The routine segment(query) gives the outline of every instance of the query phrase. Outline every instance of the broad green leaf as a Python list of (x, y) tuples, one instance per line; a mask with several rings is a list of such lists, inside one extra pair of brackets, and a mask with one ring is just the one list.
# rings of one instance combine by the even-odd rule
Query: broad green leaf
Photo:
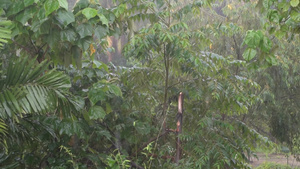
[(299, 0), (291, 0), (290, 3), (291, 6), (293, 7), (297, 7), (299, 3)]
[(37, 11), (37, 9), (33, 7), (29, 7), (31, 8), (26, 8), (23, 12), (19, 13), (16, 17), (16, 20), (20, 22), (24, 25), (25, 25), (25, 24), (29, 19), (33, 17), (33, 16)]
[(24, 3), (25, 7), (32, 5), (35, 1), (36, 0), (24, 0)]
[(76, 44), (77, 45), (84, 51), (86, 51), (89, 47), (89, 46), (92, 42), (93, 44), (92, 39), (91, 37), (86, 37), (84, 38), (83, 38), (77, 41)]
[(96, 9), (90, 8), (84, 8), (86, 9), (82, 10), (82, 14), (86, 16), (85, 17), (89, 20), (91, 18), (95, 17), (96, 16), (98, 11)]
[(127, 7), (127, 5), (125, 4), (120, 4), (118, 7), (113, 10), (114, 15), (117, 17), (118, 17), (123, 14)]
[(89, 24), (85, 23), (83, 24), (82, 24), (78, 26), (77, 26), (76, 30), (79, 34), (81, 38), (83, 38), (87, 36), (92, 36), (93, 32), (93, 27)]
[(90, 119), (96, 119), (94, 120), (100, 119), (104, 119), (106, 115), (106, 113), (102, 107), (98, 106), (94, 106), (92, 107), (91, 107), (89, 111), (89, 115)]
[(120, 96), (122, 96), (122, 92), (120, 88), (117, 86), (113, 84), (109, 85), (109, 91), (115, 95), (118, 96), (122, 97)]
[(67, 29), (65, 30), (64, 30), (60, 32), (61, 40), (66, 41), (72, 42), (76, 41), (77, 37), (77, 36), (76, 32), (72, 29)]
[(105, 64), (96, 60), (93, 60), (93, 68), (102, 69), (103, 69), (107, 72), (109, 72), (108, 66)]
[(108, 32), (109, 32), (108, 27), (102, 26), (101, 27), (100, 25), (96, 27), (95, 32), (95, 36), (100, 39), (101, 39), (107, 36)]
[(98, 16), (99, 17), (101, 22), (103, 23), (101, 24), (108, 26), (108, 20), (103, 14), (99, 13)]
[(37, 18), (40, 20), (42, 20), (46, 18), (45, 12), (46, 12), (44, 8), (40, 8), (37, 14)]
[(92, 105), (94, 105), (99, 101), (105, 100), (106, 96), (106, 95), (102, 88), (94, 88), (90, 89), (88, 96), (89, 98), (92, 103)]
[(31, 29), (33, 32), (37, 32), (40, 28), (40, 27), (43, 23), (44, 22), (48, 19), (41, 19), (43, 20), (35, 19), (33, 21), (32, 19)]
[(248, 47), (254, 48), (258, 47), (259, 44), (262, 38), (259, 33), (258, 33), (255, 31), (251, 31), (253, 30), (249, 31), (248, 31), (245, 38), (244, 43), (248, 45)]
[(89, 0), (79, 0), (76, 4), (75, 8), (78, 7), (80, 8), (78, 9), (81, 9), (86, 8), (89, 4)]
[(1, 0), (0, 7), (1, 9), (5, 9), (10, 6), (12, 5), (10, 4), (13, 4), (12, 0)]
[(57, 14), (57, 15), (56, 19), (63, 25), (66, 27), (67, 25), (73, 22), (75, 22), (75, 18), (72, 12), (64, 10), (59, 10)]
[(67, 0), (58, 0), (59, 4), (59, 6), (67, 10), (68, 10), (68, 4)]
[(11, 5), (7, 13), (7, 16), (10, 16), (18, 13), (23, 10), (24, 10), (24, 5), (25, 7), (24, 2), (19, 2), (17, 3), (13, 3), (12, 7)]
[(99, 61), (95, 60), (93, 60), (93, 68), (100, 68), (102, 65), (103, 64)]
[(47, 0), (44, 5), (45, 13), (46, 17), (47, 16), (56, 10), (59, 9), (60, 5), (58, 1), (56, 0)]
[(251, 48), (249, 48), (245, 50), (243, 54), (243, 58), (247, 61), (249, 61), (254, 58), (257, 52), (255, 52), (257, 51)]

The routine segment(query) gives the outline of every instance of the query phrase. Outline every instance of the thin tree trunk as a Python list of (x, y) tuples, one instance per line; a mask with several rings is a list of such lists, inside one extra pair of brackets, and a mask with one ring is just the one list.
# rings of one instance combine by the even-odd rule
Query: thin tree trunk
[(166, 52), (166, 45), (164, 45), (164, 57), (165, 73), (165, 86), (164, 95), (163, 112), (162, 111), (163, 119), (163, 131), (164, 133), (167, 127), (166, 124), (166, 117), (168, 105), (167, 106), (168, 91), (169, 85), (168, 87), (169, 73), (169, 56)]
[(178, 166), (179, 162), (179, 161), (181, 157), (182, 148), (181, 141), (179, 137), (179, 136), (182, 132), (182, 126), (183, 110), (183, 103), (184, 99), (183, 94), (181, 91), (178, 98), (178, 106), (177, 123), (177, 127), (176, 132), (177, 130), (176, 135), (177, 135), (176, 140), (176, 154), (175, 161)]

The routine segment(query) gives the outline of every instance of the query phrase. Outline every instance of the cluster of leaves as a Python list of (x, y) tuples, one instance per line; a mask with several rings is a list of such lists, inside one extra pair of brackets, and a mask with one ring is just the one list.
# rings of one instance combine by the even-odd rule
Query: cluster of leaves
[[(82, 0), (78, 1), (72, 11), (68, 10), (67, 0), (36, 0), (20, 1), (14, 0), (0, 5), (12, 25), (4, 28), (0, 26), (0, 40), (7, 39), (8, 28), (12, 30), (12, 38), (4, 48), (1, 58), (3, 62), (0, 83), (0, 132), (3, 151), (0, 155), (0, 167), (39, 168), (128, 168), (155, 168), (250, 168), (247, 157), (256, 156), (253, 152), (257, 145), (271, 146), (270, 141), (250, 127), (254, 127), (248, 117), (263, 118), (256, 112), (267, 112), (264, 117), (271, 117), (268, 123), (276, 138), (289, 144), (298, 144), (297, 134), (299, 130), (292, 127), (296, 122), (298, 115), (296, 98), (289, 97), (298, 89), (299, 80), (297, 76), (298, 66), (275, 55), (288, 55), (293, 60), (300, 50), (295, 45), (287, 51), (274, 51), (275, 46), (282, 48), (288, 45), (276, 38), (270, 40), (268, 32), (261, 30), (264, 20), (258, 17), (255, 12), (249, 17), (249, 9), (255, 11), (253, 3), (233, 2), (218, 4), (211, 1), (168, 1), (158, 0), (154, 2), (134, 0), (126, 1), (120, 0), (111, 8), (104, 8), (94, 1)], [(124, 48), (124, 54), (128, 61), (128, 66), (120, 67), (112, 64), (107, 65), (93, 58), (105, 50), (107, 43), (105, 37), (117, 35), (127, 29), (132, 38)], [(182, 154), (179, 166), (173, 163), (176, 148), (174, 129), (177, 110), (177, 95), (180, 91), (185, 94), (184, 109), (183, 132), (179, 137), (182, 141)], [(287, 13), (293, 20), (293, 25), (288, 25), (293, 30), (298, 23), (294, 13), (298, 8), (294, 0), (289, 2), (292, 8)], [(148, 23), (143, 29), (133, 32), (134, 22), (142, 21)], [(289, 99), (283, 102), (278, 96), (288, 91)], [(275, 6), (277, 2), (265, 1), (270, 5)], [(279, 108), (283, 112), (268, 113)], [(269, 19), (275, 17), (268, 12)], [(294, 107), (283, 106), (294, 103)], [(95, 51), (99, 44), (101, 51)], [(12, 59), (15, 54), (19, 59)], [(282, 17), (277, 22), (283, 22)], [(283, 119), (284, 123), (277, 123)], [(290, 70), (289, 63), (293, 66)]]
[(269, 31), (270, 33), (274, 33), (275, 32), (276, 37), (280, 38), (284, 38), (293, 39), (294, 35), (300, 33), (300, 24), (299, 26), (300, 18), (300, 5), (299, 0), (283, 1), (277, 1), (265, 0), (267, 1), (260, 0), (257, 5), (261, 10), (263, 12), (267, 13), (267, 17), (269, 21), (265, 26)]
[[(259, 25), (246, 32), (244, 37), (243, 44), (245, 44), (244, 52), (244, 56), (249, 56), (253, 60), (248, 60), (248, 57), (243, 58), (249, 61), (250, 68), (254, 69), (254, 71), (248, 71), (248, 75), (262, 87), (256, 94), (261, 98), (262, 102), (258, 102), (249, 109), (248, 115), (243, 118), (249, 125), (253, 127), (261, 133), (288, 145), (291, 150), (298, 146), (292, 141), (298, 138), (298, 124), (295, 119), (299, 116), (295, 92), (298, 91), (298, 78), (296, 74), (299, 68), (298, 61), (299, 49), (296, 44), (300, 42), (298, 34), (299, 22), (296, 17), (299, 13), (299, 4), (292, 6), (295, 1), (285, 2), (261, 1), (254, 5), (259, 7), (262, 3), (266, 12), (265, 15), (269, 22), (258, 18), (249, 24), (254, 25)], [(245, 30), (246, 25), (244, 24), (240, 26)], [(252, 17), (257, 18), (255, 11)], [(245, 70), (239, 73), (245, 74)], [(241, 16), (242, 24), (244, 22)], [(276, 23), (276, 18), (278, 19)]]
[[(243, 54), (243, 58), (247, 61), (250, 61), (257, 55), (259, 56), (258, 59), (259, 60), (265, 59), (266, 61), (270, 66), (275, 65), (276, 65), (277, 61), (275, 57), (275, 56), (270, 55), (270, 54), (272, 47), (272, 43), (270, 39), (267, 36), (263, 35), (262, 31), (258, 30), (258, 31), (249, 30), (251, 31), (248, 31), (244, 40), (245, 45), (247, 45), (247, 49), (245, 50)], [(260, 52), (258, 55), (257, 53), (257, 49), (258, 47)]]
[[(181, 91), (186, 95), (184, 120), (189, 122), (184, 124), (184, 133), (183, 139), (186, 140), (182, 165), (186, 166), (215, 168), (220, 167), (247, 167), (245, 154), (250, 153), (254, 148), (252, 140), (265, 142), (265, 139), (255, 132), (246, 132), (251, 130), (245, 125), (232, 124), (227, 123), (227, 116), (238, 115), (247, 112), (247, 109), (258, 99), (248, 91), (259, 87), (257, 84), (251, 80), (245, 77), (235, 75), (235, 69), (230, 68), (244, 66), (246, 62), (229, 57), (224, 57), (215, 53), (202, 51), (210, 42), (209, 38), (205, 35), (204, 30), (191, 30), (189, 26), (184, 22), (177, 21), (171, 13), (172, 23), (165, 22), (169, 16), (159, 15), (158, 19), (165, 18), (160, 22), (152, 24), (150, 27), (143, 29), (135, 36), (131, 40), (125, 48), (124, 55), (134, 59), (135, 66), (130, 69), (131, 73), (125, 75), (126, 82), (131, 88), (135, 89), (136, 94), (130, 96), (126, 95), (125, 98), (132, 98), (136, 109), (141, 109), (140, 113), (152, 114), (154, 119), (158, 131), (165, 120), (168, 126), (175, 126), (173, 122), (176, 110), (174, 98), (174, 93)], [(174, 143), (161, 141), (157, 141), (155, 145), (160, 145), (159, 152), (154, 148), (154, 152), (159, 153), (161, 158), (166, 154), (175, 154), (171, 147), (175, 147)], [(141, 96), (155, 108), (144, 110), (145, 104), (139, 105), (136, 102)], [(205, 121), (217, 121), (216, 125), (220, 124), (224, 126), (219, 128), (210, 125), (205, 125), (199, 128), (199, 123), (205, 123)], [(162, 163), (160, 159), (150, 160), (157, 165)], [(226, 146), (226, 150), (219, 147), (211, 149), (214, 145)], [(137, 62), (141, 62), (140, 68), (135, 67)], [(206, 158), (199, 160), (194, 160), (200, 156)], [(192, 153), (196, 146), (198, 153)], [(152, 87), (146, 87), (149, 85), (145, 81), (150, 82)], [(233, 134), (233, 130), (241, 131)], [(166, 163), (160, 167), (167, 167)], [(186, 132), (185, 128), (191, 130)], [(218, 135), (225, 132), (228, 136), (224, 134)], [(232, 127), (224, 127), (228, 125)], [(233, 120), (228, 117), (228, 120)], [(214, 140), (217, 142), (210, 142)]]
[[(3, 8), (8, 19), (13, 21), (11, 26), (12, 34), (12, 41), (10, 47), (16, 50), (21, 49), (21, 54), (28, 55), (34, 57), (38, 57), (38, 60), (51, 59), (55, 64), (62, 63), (67, 67), (71, 64), (76, 65), (81, 69), (81, 62), (83, 55), (88, 56), (87, 49), (91, 49), (89, 55), (93, 55), (95, 53), (93, 45), (100, 45), (104, 50), (107, 44), (104, 38), (110, 35), (120, 32), (117, 26), (117, 16), (119, 11), (118, 8), (109, 10), (104, 8), (98, 3), (91, 3), (87, 0), (82, 0), (77, 3), (72, 12), (68, 10), (68, 4), (66, 0), (53, 1), (49, 0), (36, 1), (32, 0), (28, 1), (16, 1), (9, 1), (1, 6)], [(94, 39), (98, 39), (95, 43)]]
[[(189, 167), (194, 168), (229, 168), (233, 167), (238, 168), (251, 168), (248, 162), (249, 157), (252, 156), (256, 157), (255, 153), (253, 153), (254, 145), (250, 142), (256, 142), (257, 144), (261, 144), (265, 146), (270, 146), (270, 143), (267, 138), (262, 137), (261, 135), (254, 130), (250, 128), (244, 123), (235, 119), (231, 119), (235, 122), (229, 123), (216, 118), (206, 117), (200, 120), (198, 127), (193, 133), (185, 134), (181, 137), (190, 144), (185, 145), (187, 151), (186, 152), (190, 156), (186, 162), (194, 160), (196, 162)], [(200, 157), (201, 158), (193, 159), (196, 157)]]
[[(268, 65), (274, 65), (271, 67), (267, 67), (267, 69), (256, 69), (256, 75), (252, 77), (262, 86), (261, 90), (256, 94), (260, 95), (263, 102), (257, 104), (251, 108), (249, 116), (254, 127), (265, 134), (275, 138), (282, 143), (287, 144), (290, 150), (296, 149), (293, 152), (295, 156), (298, 156), (297, 147), (299, 145), (296, 140), (299, 138), (299, 132), (298, 128), (299, 124), (296, 119), (297, 119), (299, 115), (297, 101), (297, 95), (299, 80), (298, 76), (296, 75), (299, 70), (298, 60), (299, 52), (299, 48), (297, 44), (299, 43), (299, 0), (293, 1), (259, 1), (257, 5), (262, 13), (264, 12), (268, 20), (263, 22), (263, 27), (260, 31), (264, 31), (265, 36), (271, 40), (266, 40), (266, 45), (269, 44), (273, 47), (265, 51), (266, 53), (261, 56), (265, 56)], [(265, 124), (258, 128), (254, 121), (265, 121)], [(255, 35), (252, 31), (251, 34)], [(261, 47), (260, 51), (263, 51)]]
[[(5, 145), (5, 147), (8, 146), (7, 155), (4, 159), (1, 159), (2, 162), (15, 152), (9, 148), (23, 146), (28, 141), (28, 138), (35, 138), (39, 130), (43, 130), (50, 135), (53, 134), (52, 129), (40, 124), (42, 121), (36, 120), (46, 115), (64, 118), (65, 117), (71, 117), (73, 113), (80, 111), (83, 107), (83, 103), (82, 100), (76, 98), (71, 95), (68, 90), (71, 85), (68, 77), (62, 72), (56, 71), (55, 69), (47, 71), (49, 63), (45, 61), (38, 65), (35, 64), (35, 60), (28, 61), (30, 60), (27, 58), (18, 58), (20, 59), (10, 61), (8, 67), (4, 67), (1, 74), (1, 86), (0, 101), (1, 115), (0, 117), (1, 121), (5, 123), (5, 127), (7, 131), (6, 137), (2, 140)], [(18, 150), (25, 151), (21, 149), (16, 149)], [(15, 163), (12, 163), (15, 167)]]
[[(114, 133), (108, 129), (103, 121), (106, 115), (113, 111), (109, 103), (113, 98), (122, 96), (121, 90), (111, 82), (107, 81), (108, 67), (104, 64), (94, 60), (94, 49), (93, 44), (99, 44), (105, 49), (105, 38), (119, 31), (116, 27), (118, 8), (107, 10), (109, 9), (102, 8), (100, 4), (82, 0), (78, 2), (72, 12), (68, 11), (66, 1), (51, 1), (10, 1), (0, 6), (4, 9), (6, 17), (12, 21), (11, 25), (2, 30), (12, 30), (12, 39), (4, 49), (1, 60), (3, 64), (1, 74), (1, 137), (2, 148), (7, 150), (2, 153), (0, 159), (2, 167), (43, 168), (48, 166), (62, 168), (80, 168), (109, 166), (107, 158), (114, 154), (105, 153), (104, 149), (110, 150), (108, 144), (114, 145), (112, 137)], [(67, 69), (72, 62), (79, 69), (83, 71)], [(82, 55), (89, 56), (91, 61), (82, 63)], [(20, 56), (17, 60), (12, 57), (15, 55)], [(107, 112), (102, 109), (103, 105)], [(71, 82), (69, 75), (73, 78)], [(0, 38), (7, 38), (5, 35)], [(113, 150), (117, 148), (113, 145)], [(97, 39), (95, 43), (93, 38)], [(98, 139), (90, 139), (95, 137)]]
[[(297, 33), (290, 31), (289, 35), (294, 36), (293, 41), (290, 39), (281, 39), (267, 31), (264, 28), (266, 22), (261, 15), (260, 17), (254, 7), (258, 4), (246, 4), (243, 6), (236, 2), (229, 2), (225, 5), (216, 4), (216, 8), (223, 5), (223, 16), (216, 10), (216, 14), (208, 12), (207, 10), (199, 11), (207, 17), (201, 19), (197, 18), (192, 20), (196, 29), (198, 26), (208, 35), (210, 35), (211, 43), (209, 47), (210, 50), (220, 54), (224, 53), (240, 60), (245, 60), (244, 67), (232, 67), (236, 74), (246, 76), (257, 82), (261, 86), (259, 90), (250, 92), (260, 97), (260, 101), (254, 103), (249, 109), (248, 114), (240, 117), (241, 120), (251, 127), (255, 128), (259, 132), (269, 137), (274, 140), (275, 138), (282, 143), (288, 143), (290, 148), (299, 146), (296, 144), (292, 145), (292, 140), (297, 140), (299, 132), (295, 126), (299, 125), (296, 121), (298, 114), (296, 101), (297, 99), (298, 81), (298, 77), (294, 74), (298, 69), (298, 58), (299, 50), (297, 44), (299, 40)], [(275, 8), (268, 8), (269, 11)], [(290, 10), (297, 10), (295, 7)], [(300, 22), (294, 22), (297, 24)]]

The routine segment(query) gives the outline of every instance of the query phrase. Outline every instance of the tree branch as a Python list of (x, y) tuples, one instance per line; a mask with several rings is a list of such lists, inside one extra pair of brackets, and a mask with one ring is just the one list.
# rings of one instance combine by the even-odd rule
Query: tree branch
[(12, 39), (13, 43), (14, 43), (23, 49), (29, 54), (33, 57), (35, 57), (35, 54), (37, 53), (32, 52), (26, 47), (20, 44), (13, 40)]

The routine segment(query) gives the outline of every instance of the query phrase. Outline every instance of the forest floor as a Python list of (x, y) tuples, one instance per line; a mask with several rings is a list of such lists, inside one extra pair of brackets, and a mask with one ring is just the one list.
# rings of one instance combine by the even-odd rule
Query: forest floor
[[(252, 164), (253, 168), (257, 167), (263, 163), (266, 162), (270, 162), (280, 164), (287, 164), (287, 157), (283, 154), (269, 154), (267, 155), (263, 153), (257, 153), (257, 155), (259, 159), (257, 160), (256, 158), (252, 159), (251, 166)], [(293, 168), (300, 168), (300, 162), (295, 161), (297, 160), (292, 156), (289, 156), (288, 160), (288, 164)]]

